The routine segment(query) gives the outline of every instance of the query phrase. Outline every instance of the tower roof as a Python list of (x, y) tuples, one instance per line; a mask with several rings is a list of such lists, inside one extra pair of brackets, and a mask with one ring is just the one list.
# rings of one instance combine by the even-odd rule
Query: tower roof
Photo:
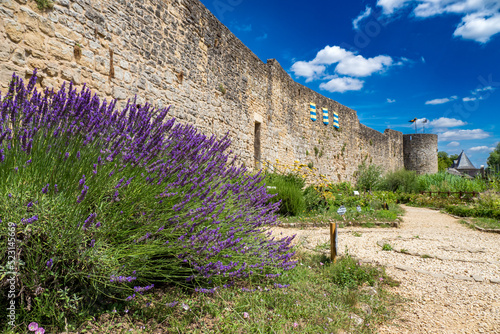
[(476, 169), (467, 156), (463, 150), (462, 151), (458, 157), (456, 161), (455, 159), (453, 166), (452, 167), (458, 170), (463, 169)]

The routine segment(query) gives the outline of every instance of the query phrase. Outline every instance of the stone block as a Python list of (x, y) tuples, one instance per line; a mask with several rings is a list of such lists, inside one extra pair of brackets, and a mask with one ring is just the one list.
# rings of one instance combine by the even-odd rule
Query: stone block
[(5, 31), (7, 35), (13, 42), (18, 43), (22, 40), (24, 36), (25, 28), (20, 24), (17, 21), (9, 19), (5, 19), (7, 20), (4, 20), (4, 25)]
[(77, 73), (72, 69), (67, 68), (63, 68), (61, 72), (61, 78), (67, 81), (74, 82), (72, 83), (78, 84), (77, 80), (75, 80), (75, 77), (78, 77)]
[(127, 93), (125, 89), (121, 87), (117, 86), (114, 86), (113, 89), (113, 98), (117, 99), (118, 100), (123, 100), (127, 98)]
[(26, 33), (24, 40), (24, 43), (28, 46), (30, 50), (37, 50), (41, 52), (45, 52), (45, 39), (40, 34), (30, 33)]
[(46, 70), (46, 72), (48, 75), (53, 77), (58, 76), (59, 69), (59, 65), (56, 63), (47, 63)]
[(492, 279), (490, 279), (490, 283), (496, 284), (500, 284), (500, 279), (494, 278)]
[(25, 52), (23, 49), (19, 48), (17, 49), (16, 49), (12, 55), (11, 60), (14, 64), (20, 66), (24, 66), (26, 63)]
[(38, 24), (41, 31), (51, 37), (55, 36), (55, 31), (54, 26), (52, 22), (43, 17), (41, 17)]
[(453, 278), (458, 280), (469, 281), (474, 281), (474, 279), (473, 278), (468, 276), (454, 275)]

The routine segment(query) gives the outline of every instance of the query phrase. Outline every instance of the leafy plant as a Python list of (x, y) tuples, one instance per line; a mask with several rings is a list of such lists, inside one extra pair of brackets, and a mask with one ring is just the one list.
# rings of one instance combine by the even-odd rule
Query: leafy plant
[(382, 250), (385, 251), (390, 251), (394, 248), (389, 244), (387, 243), (384, 243), (383, 247), (382, 245)]
[(271, 203), (279, 204), (279, 214), (285, 216), (296, 216), (305, 211), (306, 205), (302, 188), (304, 184), (304, 180), (292, 173), (285, 175), (274, 173), (270, 174), (267, 174), (266, 179), (267, 184), (273, 188), (268, 189), (269, 194), (276, 195), (270, 199)]
[(370, 165), (368, 166), (364, 163), (358, 167), (357, 187), (362, 190), (369, 191), (376, 188), (379, 184), (381, 180), (382, 168), (376, 165)]
[(50, 0), (35, 0), (37, 4), (38, 9), (42, 10), (47, 9), (52, 9), (54, 5), (54, 2)]

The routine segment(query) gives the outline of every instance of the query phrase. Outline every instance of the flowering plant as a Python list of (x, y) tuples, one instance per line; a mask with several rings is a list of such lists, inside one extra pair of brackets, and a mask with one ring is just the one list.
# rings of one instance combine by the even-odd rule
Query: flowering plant
[[(5, 264), (9, 221), (16, 224), (16, 261), (9, 262), (23, 284), (19, 304), (22, 309), (17, 317), (62, 326), (63, 317), (53, 318), (52, 314), (63, 313), (69, 317), (79, 317), (85, 305), (90, 305), (105, 295), (128, 300), (142, 296), (157, 282), (209, 287), (252, 276), (270, 274), (293, 268), (291, 238), (269, 239), (268, 226), (275, 223), (278, 204), (271, 204), (260, 174), (249, 175), (227, 151), (231, 143), (227, 135), (219, 139), (201, 134), (194, 126), (175, 123), (174, 119), (168, 117), (168, 108), (157, 110), (147, 104), (140, 106), (131, 100), (122, 111), (116, 109), (115, 102), (102, 101), (85, 87), (79, 92), (71, 84), (56, 91), (39, 92), (35, 89), (36, 71), (26, 86), (18, 76), (13, 75), (7, 95), (0, 98), (0, 207), (5, 209), (0, 212), (0, 261)], [(0, 291), (1, 303), (6, 300)], [(57, 309), (46, 308), (47, 303)]]

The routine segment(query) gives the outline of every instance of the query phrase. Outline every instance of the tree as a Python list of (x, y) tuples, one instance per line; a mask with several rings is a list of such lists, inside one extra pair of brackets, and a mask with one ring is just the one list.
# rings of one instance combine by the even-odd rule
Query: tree
[(439, 171), (443, 171), (452, 166), (454, 159), (455, 161), (458, 157), (458, 155), (456, 154), (449, 156), (447, 152), (441, 151), (439, 152), (438, 153), (438, 169)]
[(496, 171), (500, 170), (500, 143), (498, 143), (495, 149), (490, 154), (487, 160), (488, 169), (493, 172)]

